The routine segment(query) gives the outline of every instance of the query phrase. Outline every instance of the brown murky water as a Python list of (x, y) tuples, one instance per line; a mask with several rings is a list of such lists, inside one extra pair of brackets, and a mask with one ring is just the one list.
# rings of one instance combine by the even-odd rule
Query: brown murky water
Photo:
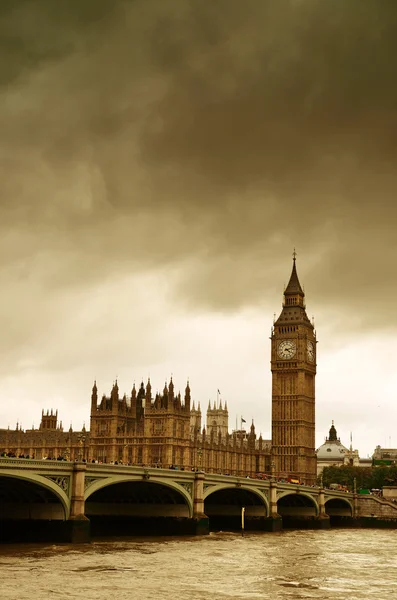
[(244, 538), (237, 534), (219, 533), (201, 538), (136, 538), (100, 541), (85, 546), (57, 545), (7, 545), (0, 547), (0, 600), (51, 599), (106, 600), (154, 600), (270, 599), (275, 600), (309, 599), (390, 600), (397, 599), (397, 531), (357, 530), (334, 530), (330, 531), (292, 531), (273, 534), (247, 534)]

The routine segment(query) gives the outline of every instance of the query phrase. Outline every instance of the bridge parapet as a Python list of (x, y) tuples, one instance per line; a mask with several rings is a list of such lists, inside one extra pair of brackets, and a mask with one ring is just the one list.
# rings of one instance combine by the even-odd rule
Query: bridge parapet
[(0, 459), (0, 470), (15, 469), (35, 471), (53, 471), (55, 472), (64, 471), (73, 472), (73, 462), (63, 461), (31, 459), (25, 459), (2, 457)]

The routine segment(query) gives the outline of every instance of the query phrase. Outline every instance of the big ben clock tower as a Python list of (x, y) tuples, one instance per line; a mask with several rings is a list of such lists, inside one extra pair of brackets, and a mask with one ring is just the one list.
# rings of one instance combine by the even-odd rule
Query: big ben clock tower
[(298, 278), (296, 267), (296, 254), (294, 250), (292, 273), (288, 284), (284, 292), (284, 299), (281, 314), (275, 322), (272, 330), (271, 343), (272, 399), (272, 459), (276, 474), (280, 477), (295, 476), (308, 485), (315, 483), (316, 477), (315, 432), (315, 386), (316, 364), (316, 339), (314, 327), (307, 316), (305, 308), (305, 295)]

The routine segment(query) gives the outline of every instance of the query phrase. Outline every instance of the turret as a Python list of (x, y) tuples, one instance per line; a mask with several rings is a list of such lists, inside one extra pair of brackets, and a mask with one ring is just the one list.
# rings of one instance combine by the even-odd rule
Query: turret
[(151, 392), (152, 388), (151, 387), (150, 378), (148, 378), (148, 381), (146, 386), (145, 403), (145, 407), (149, 408), (151, 405), (152, 396)]
[(56, 411), (54, 415), (52, 408), (50, 413), (48, 409), (46, 413), (42, 409), (42, 416), (40, 426), (40, 430), (51, 430), (55, 431), (57, 428), (57, 420), (58, 412)]
[(117, 380), (116, 380), (112, 388), (111, 393), (111, 408), (113, 411), (117, 411), (118, 409), (119, 395), (119, 390)]
[(254, 422), (252, 419), (252, 423), (250, 428), (250, 432), (248, 438), (248, 443), (251, 448), (254, 448), (255, 446), (255, 442), (256, 438)]
[(134, 381), (133, 387), (131, 391), (131, 395), (130, 400), (131, 411), (132, 415), (136, 416), (136, 398), (137, 394), (135, 384), (135, 382)]
[(91, 402), (91, 409), (92, 411), (96, 411), (97, 407), (98, 397), (96, 381), (95, 379), (94, 384), (92, 389)]
[(174, 399), (174, 386), (172, 378), (172, 375), (170, 381), (168, 388), (168, 394), (170, 402), (172, 403)]
[(184, 398), (185, 408), (187, 411), (190, 411), (191, 395), (190, 387), (189, 385), (189, 381), (188, 379), (187, 384), (185, 390), (185, 394)]
[(143, 381), (142, 381), (137, 395), (136, 402), (136, 418), (139, 419), (142, 417), (143, 413), (143, 401), (145, 397), (146, 392), (145, 387)]

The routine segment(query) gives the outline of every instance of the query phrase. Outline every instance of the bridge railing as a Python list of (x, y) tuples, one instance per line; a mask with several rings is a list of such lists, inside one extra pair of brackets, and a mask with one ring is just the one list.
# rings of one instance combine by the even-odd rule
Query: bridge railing
[(40, 468), (52, 470), (55, 469), (65, 470), (66, 469), (72, 469), (74, 462), (41, 459), (5, 457), (0, 457), (0, 467), (6, 467), (28, 468), (28, 469), (41, 467)]

